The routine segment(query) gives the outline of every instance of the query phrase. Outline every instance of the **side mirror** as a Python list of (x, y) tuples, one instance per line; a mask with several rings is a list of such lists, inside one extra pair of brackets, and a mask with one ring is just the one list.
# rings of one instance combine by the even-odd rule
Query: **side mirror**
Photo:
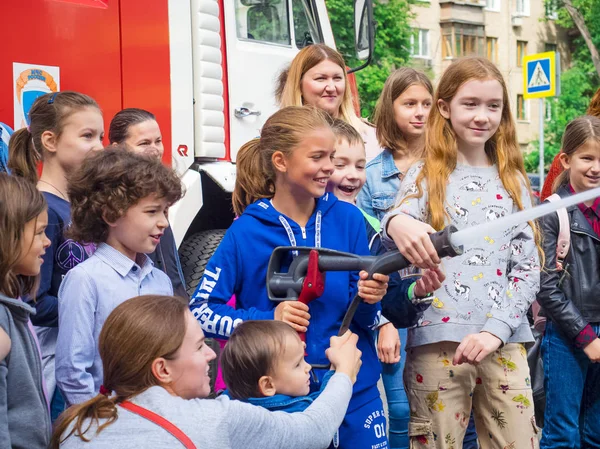
[(365, 60), (365, 63), (358, 67), (350, 69), (347, 73), (353, 73), (367, 67), (371, 61), (374, 49), (374, 33), (373, 4), (372, 0), (354, 0), (355, 24), (354, 22), (355, 34), (355, 45), (358, 59)]

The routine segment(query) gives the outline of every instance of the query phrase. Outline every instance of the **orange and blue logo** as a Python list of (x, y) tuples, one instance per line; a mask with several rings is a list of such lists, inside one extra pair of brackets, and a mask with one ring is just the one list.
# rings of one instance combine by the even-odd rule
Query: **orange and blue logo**
[(42, 95), (58, 91), (58, 86), (52, 75), (45, 70), (38, 68), (29, 68), (20, 73), (16, 80), (15, 90), (17, 99), (19, 103), (22, 121), (21, 126), (29, 126), (30, 123), (29, 112), (35, 100)]

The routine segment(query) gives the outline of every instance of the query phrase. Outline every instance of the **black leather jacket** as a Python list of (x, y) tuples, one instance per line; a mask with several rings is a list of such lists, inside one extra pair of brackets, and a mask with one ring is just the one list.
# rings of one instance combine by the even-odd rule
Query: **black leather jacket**
[[(537, 298), (543, 310), (543, 314), (553, 321), (567, 338), (574, 340), (587, 324), (600, 322), (600, 239), (596, 234), (580, 209), (576, 205), (567, 209), (571, 232), (570, 248), (564, 263), (564, 270), (559, 272), (556, 268), (556, 246), (559, 229), (559, 222), (558, 215), (554, 213), (544, 216), (540, 220), (545, 256), (545, 267), (541, 274), (541, 287)], [(557, 193), (562, 197), (570, 196), (570, 191), (565, 187), (561, 187)]]

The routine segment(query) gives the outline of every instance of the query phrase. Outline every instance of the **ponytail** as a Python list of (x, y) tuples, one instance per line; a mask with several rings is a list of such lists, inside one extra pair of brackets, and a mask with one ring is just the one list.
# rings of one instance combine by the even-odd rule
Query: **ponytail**
[(37, 167), (41, 160), (41, 155), (36, 149), (33, 144), (32, 136), (28, 128), (16, 130), (9, 141), (9, 157), (7, 165), (12, 174), (26, 179), (34, 184), (38, 181)]
[(84, 108), (89, 107), (99, 109), (98, 104), (90, 96), (76, 92), (64, 91), (45, 94), (37, 98), (33, 103), (29, 111), (29, 127), (18, 130), (12, 136), (9, 142), (9, 153), (8, 168), (14, 174), (25, 178), (32, 182), (37, 184), (37, 165), (44, 160), (44, 147), (42, 141), (43, 132), (50, 131), (57, 138), (61, 136), (65, 120), (74, 113)]
[(299, 146), (308, 133), (320, 129), (327, 128), (331, 129), (333, 120), (327, 112), (311, 106), (288, 106), (278, 111), (267, 120), (262, 129), (260, 138), (254, 139), (242, 146), (238, 152), (237, 161), (237, 173), (235, 185), (232, 197), (233, 209), (237, 216), (241, 215), (247, 206), (262, 198), (272, 198), (275, 193), (276, 170), (272, 161), (273, 153), (280, 152), (288, 158), (295, 148)]
[(247, 206), (260, 199), (273, 197), (275, 191), (274, 188), (275, 174), (271, 163), (264, 164), (261, 155), (260, 138), (255, 138), (242, 146), (238, 153), (236, 162), (237, 166), (236, 182), (232, 196), (232, 200), (234, 213), (238, 216), (242, 214)]
[[(151, 295), (133, 297), (117, 306), (106, 319), (99, 336), (98, 348), (103, 367), (103, 385), (100, 389), (101, 393), (84, 403), (70, 407), (61, 416), (54, 429), (50, 445), (50, 449), (58, 449), (67, 438), (72, 437), (88, 442), (101, 431), (118, 419), (118, 404), (140, 394), (153, 386), (162, 386), (161, 382), (152, 373), (152, 364), (158, 358), (172, 360), (183, 343), (186, 331), (186, 315), (190, 314), (187, 301), (179, 297)], [(94, 424), (99, 425), (101, 420), (106, 420), (93, 432), (87, 433)], [(113, 392), (110, 397), (102, 393)]]
[[(103, 394), (98, 394), (97, 396), (81, 404), (72, 406), (62, 413), (57, 422), (50, 442), (49, 449), (59, 449), (60, 445), (67, 439), (73, 435), (89, 443), (90, 439), (86, 438), (85, 434), (93, 424), (99, 424), (100, 419), (107, 420), (97, 428), (96, 433), (98, 433), (106, 427), (114, 422), (118, 417), (116, 402), (117, 399), (108, 397)], [(66, 431), (71, 428), (69, 432)]]

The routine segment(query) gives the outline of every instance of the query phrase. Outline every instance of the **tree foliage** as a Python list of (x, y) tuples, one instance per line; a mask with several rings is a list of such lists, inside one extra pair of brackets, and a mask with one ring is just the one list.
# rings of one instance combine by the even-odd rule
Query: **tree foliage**
[[(410, 21), (413, 16), (410, 10), (409, 0), (374, 0), (374, 19), (376, 23), (375, 36), (375, 47), (372, 62), (368, 67), (356, 73), (358, 88), (361, 104), (361, 112), (364, 117), (372, 117), (376, 102), (383, 88), (384, 82), (393, 70), (406, 64), (410, 58), (410, 38), (411, 34)], [(354, 24), (354, 2), (350, 0), (327, 0), (326, 2), (332, 28), (338, 51), (343, 55), (349, 67), (356, 67), (362, 63), (356, 59)]]
[[(571, 66), (561, 74), (561, 95), (554, 99), (546, 99), (546, 107), (550, 106), (552, 109), (551, 120), (546, 121), (544, 135), (544, 162), (547, 168), (556, 154), (560, 151), (562, 138), (566, 125), (572, 120), (579, 116), (585, 114), (591, 98), (600, 86), (600, 78), (594, 67), (589, 49), (574, 23), (567, 9), (559, 2), (558, 15), (556, 24), (569, 30), (569, 50), (571, 54)], [(600, 46), (600, 9), (598, 5), (598, 0), (570, 0), (581, 14), (590, 33), (596, 49)], [(539, 141), (532, 143), (536, 149), (524, 157), (527, 171), (537, 171), (539, 160)], [(557, 0), (546, 0), (546, 4), (555, 3)]]
[[(584, 114), (598, 83), (593, 83), (593, 77), (590, 76), (589, 65), (576, 62), (573, 67), (561, 74), (561, 95), (555, 99), (551, 98), (545, 100), (545, 108), (551, 107), (551, 119), (545, 122), (544, 139), (544, 161), (546, 168), (550, 165), (556, 154), (560, 151), (562, 138), (566, 125), (575, 118)], [(537, 172), (539, 164), (539, 141), (535, 141), (534, 145), (535, 149), (525, 156), (525, 164), (528, 172)]]
[[(572, 31), (571, 35), (575, 37), (570, 42), (570, 49), (573, 53), (573, 57), (577, 60), (586, 61), (592, 64), (592, 68), (596, 71), (596, 76), (600, 76), (599, 72), (595, 70), (590, 51), (589, 45), (595, 47), (597, 54), (600, 47), (600, 10), (598, 0), (569, 0), (566, 2), (558, 0), (545, 0), (547, 5), (554, 3), (559, 6), (557, 12), (558, 18), (556, 21), (557, 25)], [(568, 3), (580, 16), (584, 23), (578, 25), (574, 22), (572, 14), (564, 3)], [(588, 45), (582, 34), (582, 27), (587, 29), (591, 39)]]

